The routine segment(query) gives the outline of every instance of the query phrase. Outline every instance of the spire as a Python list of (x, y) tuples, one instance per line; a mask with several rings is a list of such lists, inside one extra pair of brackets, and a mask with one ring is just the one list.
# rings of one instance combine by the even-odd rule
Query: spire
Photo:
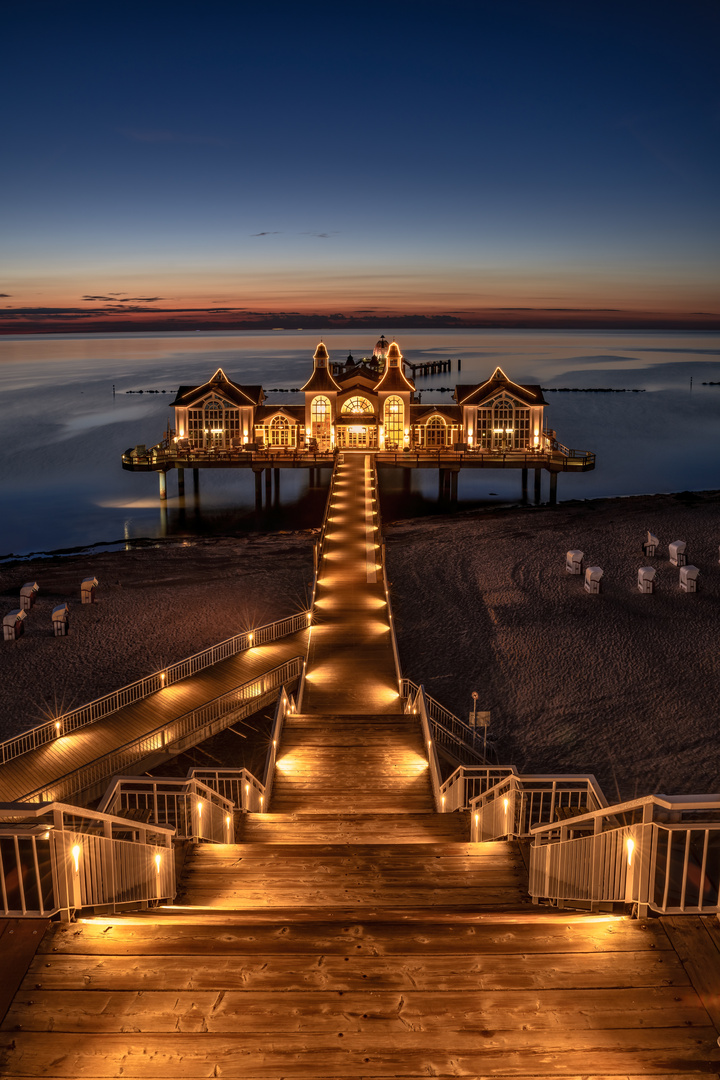
[(316, 368), (327, 367), (329, 356), (328, 352), (324, 343), (320, 340), (313, 357)]

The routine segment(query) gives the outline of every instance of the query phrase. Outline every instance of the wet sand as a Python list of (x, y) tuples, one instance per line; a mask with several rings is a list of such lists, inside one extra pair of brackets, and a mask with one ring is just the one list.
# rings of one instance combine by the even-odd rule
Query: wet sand
[[(471, 709), (471, 690), (479, 691), (479, 708), (492, 711), (490, 734), (500, 760), (527, 772), (594, 772), (610, 800), (651, 792), (683, 793), (720, 791), (720, 564), (720, 492), (598, 500), (549, 508), (509, 508), (397, 523), (384, 528), (396, 625), (404, 671), (460, 717)], [(312, 532), (257, 536), (36, 561), (0, 570), (0, 594), (5, 612), (16, 606), (21, 583), (36, 578), (42, 589), (21, 641), (1, 646), (0, 739), (34, 725), (50, 713), (72, 708), (238, 632), (288, 615), (306, 606), (312, 574)], [(668, 564), (667, 543), (686, 539), (689, 561), (701, 568), (700, 592), (690, 596), (679, 591), (677, 570)], [(604, 567), (602, 595), (586, 595), (582, 578), (565, 574), (565, 552), (572, 547), (585, 551), (586, 563)], [(49, 610), (64, 599), (71, 602), (71, 635), (66, 639), (52, 638)], [(637, 569), (643, 564), (658, 567), (657, 592), (647, 597), (637, 591)], [(79, 601), (79, 580), (91, 573), (100, 579), (97, 605), (82, 607)], [(656, 559), (645, 559), (640, 547), (649, 528), (662, 542)]]

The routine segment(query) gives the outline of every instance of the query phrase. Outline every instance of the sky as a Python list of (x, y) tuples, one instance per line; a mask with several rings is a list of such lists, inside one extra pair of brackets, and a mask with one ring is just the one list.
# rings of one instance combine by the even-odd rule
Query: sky
[(357, 4), (128, 1), (119, 6), (63, 0), (15, 0), (3, 9), (5, 48), (0, 80), (4, 105), (0, 183), (0, 333), (111, 329), (368, 324), (389, 313), (412, 325), (664, 325), (720, 327), (720, 71), (720, 6), (716, 1), (567, 3), (553, 0), (387, 0)]

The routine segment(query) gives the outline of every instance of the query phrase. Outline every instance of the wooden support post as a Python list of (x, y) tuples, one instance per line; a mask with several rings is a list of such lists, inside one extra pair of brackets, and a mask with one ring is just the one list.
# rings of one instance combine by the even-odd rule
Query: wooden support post
[(410, 468), (404, 468), (403, 471), (403, 489), (405, 492), (409, 492), (411, 488), (411, 472)]
[(536, 468), (534, 471), (535, 475), (534, 480), (534, 499), (535, 505), (539, 505), (541, 501), (541, 485), (542, 469)]
[(550, 473), (550, 483), (549, 502), (551, 506), (555, 506), (557, 502), (557, 489), (558, 473), (554, 471)]
[(445, 469), (439, 469), (438, 473), (439, 479), (438, 494), (438, 498), (441, 502), (444, 495), (445, 473)]
[(521, 470), (521, 493), (522, 503), (525, 504), (528, 502), (528, 469), (526, 467)]
[(184, 468), (178, 467), (177, 471), (178, 485), (178, 496), (184, 496), (185, 492), (185, 479), (184, 474), (185, 472)]
[(197, 492), (199, 491), (199, 468), (193, 468), (193, 483), (194, 491)]
[(270, 505), (271, 497), (272, 473), (272, 469), (269, 467), (264, 470), (265, 474), (265, 499), (266, 505)]
[(453, 470), (450, 472), (451, 480), (451, 488), (450, 495), (451, 501), (456, 502), (458, 497), (458, 484), (459, 470)]
[(166, 474), (163, 470), (158, 473), (159, 481), (159, 496), (161, 501), (165, 501), (167, 498), (167, 493)]
[(254, 472), (255, 482), (255, 504), (256, 510), (260, 510), (262, 507), (262, 470), (257, 470)]
[(274, 475), (274, 501), (275, 505), (279, 505), (280, 491), (280, 469), (278, 468), (273, 469)]

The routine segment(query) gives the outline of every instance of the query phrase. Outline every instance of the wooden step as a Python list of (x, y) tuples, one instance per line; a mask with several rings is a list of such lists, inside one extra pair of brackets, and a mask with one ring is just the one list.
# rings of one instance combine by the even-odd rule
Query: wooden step
[(324, 814), (245, 814), (241, 820), (240, 838), (246, 842), (309, 844), (336, 843), (434, 843), (443, 839), (461, 841), (467, 840), (469, 835), (469, 822), (467, 815), (426, 813), (338, 813)]

